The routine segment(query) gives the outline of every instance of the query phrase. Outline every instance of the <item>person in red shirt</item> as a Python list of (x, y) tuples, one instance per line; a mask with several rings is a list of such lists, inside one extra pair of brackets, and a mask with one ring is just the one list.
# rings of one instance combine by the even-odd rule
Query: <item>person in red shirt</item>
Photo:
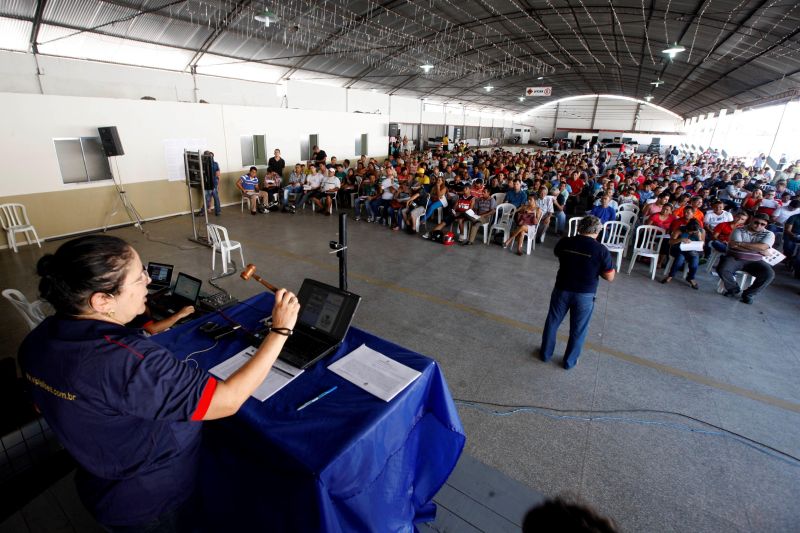
[(570, 196), (579, 196), (585, 184), (584, 180), (581, 179), (578, 172), (573, 172), (570, 178), (567, 182), (571, 189)]
[(703, 228), (703, 222), (695, 216), (696, 210), (692, 205), (688, 205), (683, 208), (683, 217), (678, 217), (671, 223), (670, 228), (670, 234), (671, 234), (681, 227), (680, 226), (687, 224), (693, 218), (699, 221), (701, 229)]
[(724, 222), (720, 223), (715, 226), (709, 246), (713, 249), (723, 254), (727, 252), (727, 244), (733, 231), (738, 228), (744, 227), (747, 222), (749, 217), (746, 212), (740, 211), (735, 214), (733, 222)]

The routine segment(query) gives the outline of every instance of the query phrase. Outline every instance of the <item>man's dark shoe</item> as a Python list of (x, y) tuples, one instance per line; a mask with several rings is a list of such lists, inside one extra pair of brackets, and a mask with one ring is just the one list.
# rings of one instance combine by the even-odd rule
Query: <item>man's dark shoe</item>
[(746, 304), (752, 304), (753, 302), (753, 296), (751, 295), (742, 295), (741, 299), (741, 303), (742, 302)]
[(736, 289), (732, 290), (726, 290), (723, 294), (724, 296), (734, 298), (739, 296), (741, 291), (739, 289)]

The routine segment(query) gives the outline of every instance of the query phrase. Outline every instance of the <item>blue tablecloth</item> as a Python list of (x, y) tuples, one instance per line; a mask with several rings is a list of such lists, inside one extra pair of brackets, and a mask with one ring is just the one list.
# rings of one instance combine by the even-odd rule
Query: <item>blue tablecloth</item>
[[(435, 361), (391, 343), (352, 327), (336, 355), (323, 359), (263, 404), (251, 397), (234, 417), (205, 423), (202, 484), (204, 522), (209, 530), (248, 531), (296, 531), (365, 532), (414, 531), (413, 523), (432, 520), (436, 511), (431, 499), (447, 479), (461, 454), (465, 441), (463, 429), (442, 373)], [(363, 344), (423, 373), (413, 383), (390, 402), (383, 402), (328, 370), (326, 366)], [(153, 337), (183, 360), (189, 353), (212, 346), (214, 342), (197, 330), (207, 320), (226, 324), (227, 319), (216, 313)], [(257, 321), (271, 313), (273, 295), (264, 293), (223, 312), (226, 316), (248, 328), (255, 328)], [(191, 357), (207, 370), (247, 346), (245, 338), (233, 337), (222, 339), (214, 349)], [(296, 406), (337, 384), (337, 391), (299, 412)]]

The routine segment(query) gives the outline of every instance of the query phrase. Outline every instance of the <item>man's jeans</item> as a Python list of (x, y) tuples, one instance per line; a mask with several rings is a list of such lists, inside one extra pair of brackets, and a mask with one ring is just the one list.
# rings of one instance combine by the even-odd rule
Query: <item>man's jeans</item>
[(206, 209), (209, 209), (211, 200), (213, 197), (214, 206), (214, 210), (216, 215), (221, 215), (221, 205), (217, 187), (214, 187), (213, 189), (205, 191), (205, 205)]
[(551, 295), (549, 309), (542, 337), (540, 355), (543, 360), (547, 361), (552, 357), (555, 346), (558, 328), (569, 311), (570, 317), (569, 338), (563, 364), (565, 368), (572, 368), (577, 362), (588, 331), (589, 324), (593, 310), (595, 297), (595, 293), (577, 293), (554, 288)]
[(295, 186), (290, 185), (283, 189), (282, 200), (282, 207), (286, 207), (288, 204), (289, 195), (293, 193), (297, 195), (299, 193), (303, 191), (303, 186), (299, 185)]
[(717, 268), (717, 271), (727, 291), (734, 292), (738, 292), (739, 287), (735, 279), (735, 275), (736, 271), (742, 271), (754, 276), (755, 280), (752, 286), (746, 289), (742, 293), (743, 296), (755, 296), (772, 282), (775, 276), (773, 268), (767, 263), (761, 260), (751, 261), (746, 261), (734, 258), (732, 255), (726, 255), (721, 260)]

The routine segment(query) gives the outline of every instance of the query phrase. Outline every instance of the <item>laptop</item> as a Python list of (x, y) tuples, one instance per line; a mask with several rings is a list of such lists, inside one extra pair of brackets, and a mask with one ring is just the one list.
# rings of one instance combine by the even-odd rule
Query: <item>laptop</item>
[(302, 284), (298, 296), (300, 307), (299, 316), (292, 335), (288, 338), (279, 356), (284, 361), (297, 368), (305, 369), (336, 350), (341, 344), (348, 331), (361, 298), (357, 295), (315, 280), (305, 279)]
[(198, 298), (202, 284), (201, 280), (188, 275), (181, 272), (178, 274), (175, 285), (170, 293), (164, 295), (158, 298), (156, 302), (157, 306), (162, 308), (171, 314), (175, 313), (185, 306), (194, 306)]
[(172, 279), (173, 265), (165, 264), (154, 262), (149, 262), (147, 266), (147, 271), (151, 281), (147, 289), (154, 292), (169, 288)]

